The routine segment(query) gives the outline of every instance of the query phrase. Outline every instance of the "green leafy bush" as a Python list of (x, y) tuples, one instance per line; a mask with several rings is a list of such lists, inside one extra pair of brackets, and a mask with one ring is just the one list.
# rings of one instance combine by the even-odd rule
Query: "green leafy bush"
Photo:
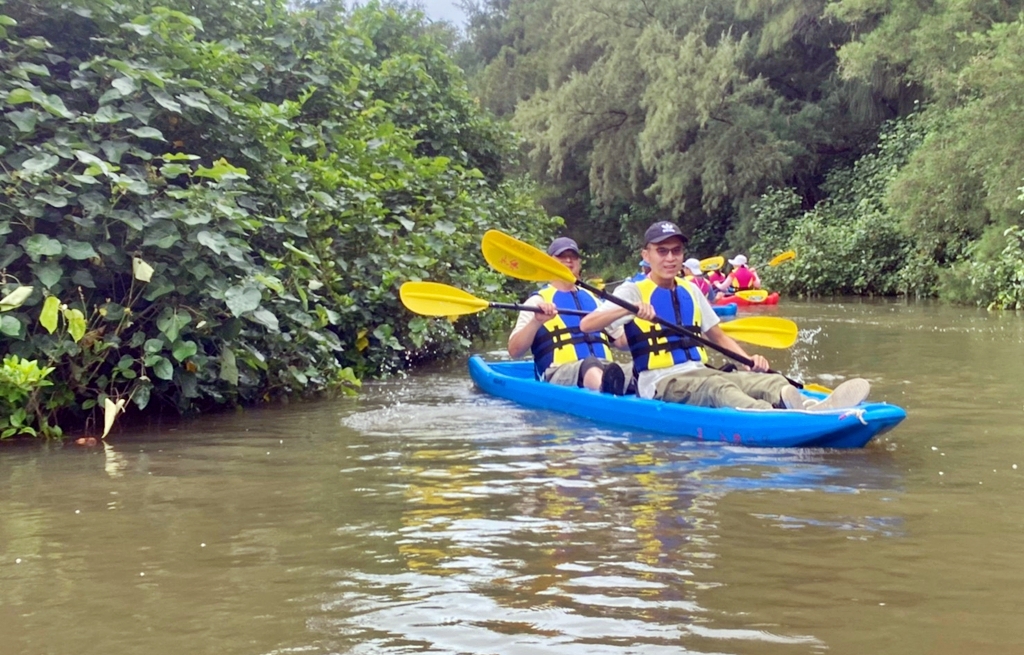
[(516, 288), (485, 266), (478, 248), (480, 235), (492, 226), (541, 242), (555, 226), (533, 203), (530, 185), (504, 178), (503, 165), (514, 145), (511, 137), (478, 109), (442, 47), (422, 32), (421, 18), (372, 5), (350, 14), (327, 2), (314, 11), (290, 12), (283, 0), (252, 6), (210, 3), (194, 10), (184, 1), (155, 6), (141, 0), (112, 4), (97, 0), (26, 2), (0, 2), (0, 180), (5, 190), (0, 218), (0, 293), (30, 286), (32, 293), (0, 320), (0, 349), (55, 367), (43, 403), (53, 417), (78, 422), (107, 398), (131, 399), (139, 409), (167, 407), (180, 411), (358, 386), (358, 379), (464, 349), (467, 334), (495, 320), (485, 316), (460, 328), (408, 315), (397, 299), (397, 286), (406, 279), (433, 279), (505, 297)]
[(892, 180), (922, 137), (915, 116), (891, 122), (881, 135), (877, 150), (862, 157), (851, 167), (833, 171), (824, 186), (829, 196), (810, 211), (802, 211), (797, 195), (787, 190), (775, 190), (765, 195), (753, 208), (752, 232), (758, 238), (751, 252), (751, 262), (764, 262), (780, 252), (792, 249), (798, 254), (796, 259), (773, 268), (762, 266), (759, 270), (766, 287), (790, 293), (813, 295), (850, 294), (894, 295), (908, 290), (912, 284), (920, 292), (923, 280), (920, 269), (906, 270), (913, 257), (914, 241), (887, 204), (887, 193)]
[(951, 267), (941, 275), (942, 296), (960, 304), (974, 304), (993, 309), (1024, 309), (1024, 230), (1018, 226), (1010, 226), (1000, 235), (1003, 246), (999, 252), (990, 255), (982, 251), (983, 242), (979, 242), (972, 251), (971, 256)]
[[(17, 435), (40, 436), (58, 436), (62, 433), (59, 428), (51, 425), (40, 415), (38, 399), (38, 392), (41, 388), (52, 386), (52, 382), (44, 378), (55, 370), (51, 367), (40, 367), (36, 360), (24, 360), (14, 355), (9, 355), (4, 358), (0, 372), (0, 439), (6, 439)], [(33, 427), (34, 422), (38, 427)]]

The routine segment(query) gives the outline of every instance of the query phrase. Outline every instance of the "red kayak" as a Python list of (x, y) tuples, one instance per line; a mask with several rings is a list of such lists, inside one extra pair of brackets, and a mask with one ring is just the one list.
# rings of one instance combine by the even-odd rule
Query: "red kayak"
[(715, 298), (712, 304), (718, 306), (732, 304), (739, 306), (776, 305), (779, 301), (779, 292), (771, 292), (763, 301), (757, 301), (748, 299), (735, 295), (720, 295)]

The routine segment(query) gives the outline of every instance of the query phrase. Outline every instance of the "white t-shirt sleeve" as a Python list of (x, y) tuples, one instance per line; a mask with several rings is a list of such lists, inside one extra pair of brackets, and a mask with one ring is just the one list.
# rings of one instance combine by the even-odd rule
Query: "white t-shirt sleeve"
[[(520, 311), (518, 315), (516, 324), (510, 334), (510, 338), (523, 329), (535, 318), (536, 313), (528, 311)], [(527, 306), (538, 307), (542, 301), (539, 295), (532, 295), (521, 304)]]
[[(613, 293), (613, 295), (634, 305), (638, 304), (641, 300), (640, 293), (634, 282), (627, 280), (619, 285)], [(623, 327), (633, 319), (633, 315), (630, 314), (615, 321), (604, 329), (609, 335), (616, 339), (623, 331)], [(608, 300), (603, 300), (594, 313), (616, 309), (620, 309), (620, 306)]]

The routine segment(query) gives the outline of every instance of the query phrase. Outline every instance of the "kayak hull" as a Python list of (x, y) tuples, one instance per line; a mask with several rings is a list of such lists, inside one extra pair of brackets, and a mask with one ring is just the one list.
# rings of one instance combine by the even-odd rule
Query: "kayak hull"
[(743, 410), (723, 408), (704, 408), (627, 396), (618, 397), (578, 388), (553, 385), (533, 379), (533, 362), (485, 362), (478, 354), (469, 358), (469, 373), (475, 384), (485, 393), (533, 408), (554, 411), (610, 425), (641, 431), (668, 434), (682, 439), (760, 447), (858, 448), (899, 424), (907, 415), (902, 408), (884, 403), (861, 404), (858, 408), (817, 413), (785, 410)]
[(743, 307), (750, 306), (773, 305), (777, 305), (779, 301), (779, 292), (773, 292), (768, 295), (766, 299), (760, 302), (751, 301), (735, 295), (720, 295), (715, 298), (712, 304), (717, 307), (720, 306), (735, 305)]
[(732, 303), (712, 307), (716, 315), (720, 317), (736, 316), (738, 309), (737, 304)]

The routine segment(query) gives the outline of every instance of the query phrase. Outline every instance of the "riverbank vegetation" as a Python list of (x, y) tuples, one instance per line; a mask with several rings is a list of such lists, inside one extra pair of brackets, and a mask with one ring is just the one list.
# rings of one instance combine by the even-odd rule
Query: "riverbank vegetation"
[(0, 371), (0, 437), (60, 434), (61, 427), (85, 425), (98, 434), (97, 409), (108, 406), (185, 412), (353, 387), (363, 378), (465, 347), (468, 335), (486, 329), (487, 315), (458, 325), (415, 318), (401, 308), (396, 291), (399, 281), (426, 278), (506, 296), (506, 279), (488, 269), (479, 252), (479, 235), (492, 226), (538, 239), (555, 225), (535, 203), (529, 182), (508, 174), (515, 143), (508, 129), (487, 115), (468, 93), (463, 75), (419, 15), (373, 6), (350, 12), (334, 2), (295, 12), (282, 1), (203, 3), (84, 0), (67, 1), (0, 1), (0, 178), (4, 189), (0, 217), (0, 343), (6, 358)]
[(504, 324), (503, 317), (484, 312), (455, 324), (408, 315), (398, 302), (397, 285), (416, 278), (447, 283), (498, 300), (520, 297), (526, 288), (489, 270), (478, 251), (481, 233), (495, 227), (542, 246), (561, 225), (588, 250), (590, 269), (610, 279), (633, 271), (642, 230), (654, 219), (676, 220), (691, 236), (691, 251), (698, 257), (746, 252), (755, 266), (790, 248), (799, 256), (781, 267), (760, 269), (767, 284), (791, 294), (909, 294), (1002, 308), (1024, 308), (1024, 122), (1024, 22), (1019, 4), (985, 0), (871, 1), (479, 0), (465, 4), (469, 19), (464, 33), (398, 4), (248, 0), (196, 4), (172, 0), (0, 0), (0, 355), (0, 437), (60, 434), (62, 425), (96, 431), (101, 408), (189, 412), (357, 387), (362, 379), (465, 350), (469, 338)]
[(565, 217), (570, 233), (579, 234), (600, 268), (613, 269), (608, 278), (632, 268), (642, 228), (653, 219), (674, 219), (693, 236), (690, 247), (698, 257), (742, 251), (759, 263), (782, 251), (795, 248), (799, 258), (783, 267), (762, 270), (767, 283), (789, 293), (938, 295), (951, 300), (1000, 308), (1024, 308), (1024, 269), (1020, 238), (1024, 161), (1016, 154), (1024, 144), (1020, 107), (1024, 98), (1024, 25), (1021, 4), (973, 0), (939, 0), (935, 2), (836, 0), (827, 2), (631, 0), (485, 0), (467, 4), (470, 26), (459, 56), (484, 104), (516, 126), (526, 138), (532, 173), (546, 193), (545, 206)]

